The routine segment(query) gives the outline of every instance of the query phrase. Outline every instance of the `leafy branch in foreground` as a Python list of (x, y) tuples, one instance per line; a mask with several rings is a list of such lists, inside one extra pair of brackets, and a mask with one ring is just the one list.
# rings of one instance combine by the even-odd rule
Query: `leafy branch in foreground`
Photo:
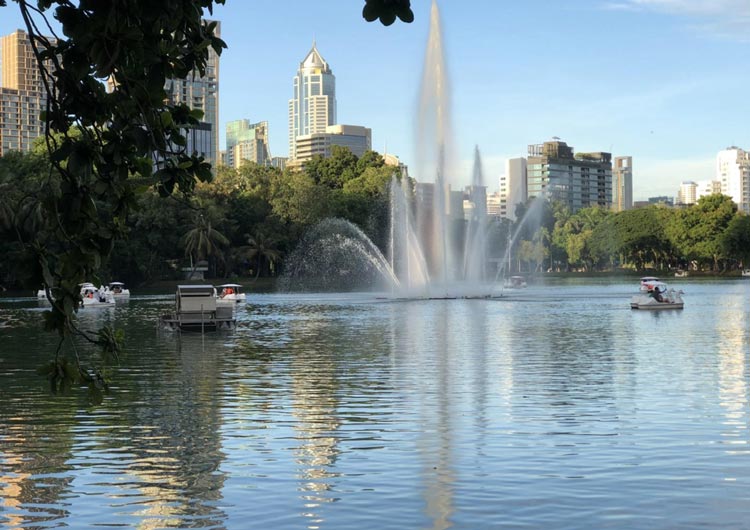
[[(205, 75), (210, 52), (219, 54), (227, 45), (215, 35), (216, 22), (203, 20), (204, 11), (210, 15), (214, 4), (223, 4), (225, 0), (127, 0), (115, 2), (40, 0), (33, 5), (25, 0), (14, 0), (20, 10), (37, 63), (47, 100), (42, 117), (46, 125), (45, 140), (50, 162), (47, 174), (34, 194), (45, 213), (33, 231), (20, 229), (17, 218), (5, 216), (6, 231), (16, 235), (17, 271), (24, 287), (35, 290), (44, 285), (53, 308), (45, 314), (45, 327), (60, 334), (60, 343), (52, 364), (43, 369), (56, 393), (74, 384), (86, 384), (100, 390), (106, 389), (105, 362), (94, 368), (86, 365), (75, 350), (75, 338), (99, 345), (104, 361), (120, 351), (122, 334), (105, 328), (94, 338), (75, 327), (74, 315), (81, 305), (80, 283), (94, 279), (103, 260), (111, 253), (115, 241), (126, 237), (126, 217), (134, 209), (138, 192), (154, 185), (163, 197), (177, 190), (192, 192), (196, 180), (211, 180), (211, 167), (199, 154), (187, 152), (185, 131), (198, 124), (203, 114), (186, 106), (167, 104), (166, 82), (170, 79)], [(60, 24), (62, 35), (55, 35), (47, 17), (51, 12)], [(64, 344), (73, 349), (72, 365), (63, 354)]]
[[(49, 158), (43, 161), (44, 174), (30, 193), (7, 201), (0, 192), (0, 230), (13, 236), (13, 272), (24, 288), (36, 290), (43, 284), (52, 308), (45, 316), (45, 327), (60, 334), (60, 344), (48, 374), (54, 391), (66, 390), (73, 383), (106, 382), (103, 361), (98, 368), (88, 368), (75, 350), (75, 338), (100, 344), (104, 357), (121, 347), (121, 334), (108, 332), (94, 340), (73, 325), (81, 301), (79, 283), (96, 279), (96, 273), (113, 249), (115, 242), (127, 238), (127, 219), (142, 192), (153, 187), (165, 198), (178, 190), (189, 194), (197, 181), (210, 181), (212, 168), (199, 154), (187, 152), (186, 130), (198, 124), (203, 114), (184, 105), (167, 104), (166, 81), (205, 75), (210, 53), (220, 54), (226, 45), (216, 34), (217, 23), (202, 19), (226, 0), (120, 0), (114, 3), (89, 0), (13, 0), (19, 9), (33, 49), (47, 101), (42, 117), (46, 126), (44, 139)], [(398, 17), (406, 23), (414, 19), (409, 0), (367, 0), (362, 17), (389, 25)], [(64, 346), (73, 350), (72, 371), (64, 361)], [(56, 35), (47, 17), (52, 14), (59, 23), (61, 34)], [(0, 8), (8, 6), (7, 0), (0, 0)]]
[(363, 16), (369, 23), (379, 19), (382, 24), (386, 26), (390, 25), (395, 21), (397, 17), (405, 23), (411, 23), (414, 19), (414, 15), (410, 7), (410, 0), (365, 0), (366, 3), (363, 9)]

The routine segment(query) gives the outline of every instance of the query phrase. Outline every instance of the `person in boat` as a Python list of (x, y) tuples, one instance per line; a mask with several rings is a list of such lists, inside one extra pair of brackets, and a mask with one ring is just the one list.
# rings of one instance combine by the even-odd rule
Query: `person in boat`
[(226, 287), (226, 294), (229, 295), (233, 294), (234, 293), (234, 289), (232, 287), (228, 287), (227, 289)]
[(654, 286), (650, 294), (657, 302), (664, 302), (664, 300), (660, 290), (659, 286)]

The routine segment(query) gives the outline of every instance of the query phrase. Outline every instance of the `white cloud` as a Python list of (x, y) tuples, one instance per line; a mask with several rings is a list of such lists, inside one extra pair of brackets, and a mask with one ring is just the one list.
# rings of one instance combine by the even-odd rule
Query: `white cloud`
[(625, 8), (658, 11), (683, 15), (698, 15), (724, 17), (730, 18), (746, 16), (750, 16), (750, 4), (745, 0), (620, 0), (616, 2), (609, 2), (607, 7), (618, 8)]
[(750, 42), (750, 36), (748, 32), (750, 28), (750, 2), (746, 0), (613, 0), (603, 4), (605, 9), (664, 13), (698, 20), (689, 26), (697, 31), (735, 40)]

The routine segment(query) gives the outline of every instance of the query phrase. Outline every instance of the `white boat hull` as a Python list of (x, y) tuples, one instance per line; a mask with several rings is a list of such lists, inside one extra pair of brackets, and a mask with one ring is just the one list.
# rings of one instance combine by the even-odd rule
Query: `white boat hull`
[(672, 292), (664, 294), (664, 301), (658, 301), (650, 295), (636, 295), (632, 297), (630, 305), (631, 309), (650, 310), (683, 309), (684, 303), (679, 292)]
[(114, 299), (107, 299), (103, 301), (98, 299), (94, 299), (84, 298), (83, 301), (83, 308), (99, 308), (113, 307), (117, 304)]
[(232, 294), (228, 294), (221, 297), (217, 298), (217, 301), (231, 302), (236, 303), (244, 302), (246, 299), (245, 293), (236, 293)]

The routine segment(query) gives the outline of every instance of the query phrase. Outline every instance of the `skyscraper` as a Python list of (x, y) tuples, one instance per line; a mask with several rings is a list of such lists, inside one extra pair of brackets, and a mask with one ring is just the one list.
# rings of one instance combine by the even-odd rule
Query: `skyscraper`
[(527, 200), (527, 160), (524, 158), (514, 158), (506, 160), (506, 173), (500, 179), (500, 190), (499, 194), (500, 205), (499, 216), (516, 221), (515, 211), (518, 204), (523, 203)]
[(0, 116), (0, 156), (11, 150), (29, 151), (35, 139), (44, 134), (45, 126), (39, 116), (45, 105), (46, 95), (37, 64), (27, 33), (20, 29), (8, 35), (0, 38)]
[(633, 185), (632, 180), (633, 176), (632, 167), (632, 157), (628, 156), (615, 157), (612, 169), (613, 191), (613, 210), (620, 211), (632, 209), (633, 203)]
[(294, 79), (294, 89), (293, 98), (289, 100), (289, 156), (292, 161), (296, 158), (296, 138), (300, 136), (326, 132), (327, 127), (336, 123), (335, 77), (328, 64), (322, 57), (313, 42), (312, 48), (300, 64), (298, 71)]
[(719, 152), (717, 156), (716, 178), (721, 184), (721, 193), (730, 196), (737, 205), (739, 210), (745, 213), (750, 213), (750, 152), (744, 150), (733, 146)]
[(268, 144), (268, 122), (251, 123), (246, 119), (228, 122), (226, 126), (226, 165), (235, 168), (239, 168), (245, 159), (260, 165), (270, 165), (271, 161), (270, 152)]
[[(200, 141), (194, 144), (188, 143), (188, 151), (194, 150), (205, 157), (207, 161), (214, 165), (219, 162), (219, 55), (209, 46), (205, 76), (200, 76), (196, 70), (185, 79), (172, 79), (167, 81), (165, 88), (169, 104), (185, 104), (192, 109), (203, 110), (202, 124), (189, 136), (200, 136)], [(220, 37), (221, 24), (217, 21), (215, 36)]]
[(528, 197), (545, 196), (566, 203), (572, 212), (591, 206), (599, 206), (608, 208), (612, 206), (612, 171), (611, 154), (606, 152), (574, 153), (572, 147), (556, 138), (551, 141), (536, 145), (529, 145), (527, 165), (527, 187)]
[(697, 200), (697, 183), (693, 181), (683, 181), (680, 186), (677, 196), (676, 204), (685, 206), (695, 204)]

